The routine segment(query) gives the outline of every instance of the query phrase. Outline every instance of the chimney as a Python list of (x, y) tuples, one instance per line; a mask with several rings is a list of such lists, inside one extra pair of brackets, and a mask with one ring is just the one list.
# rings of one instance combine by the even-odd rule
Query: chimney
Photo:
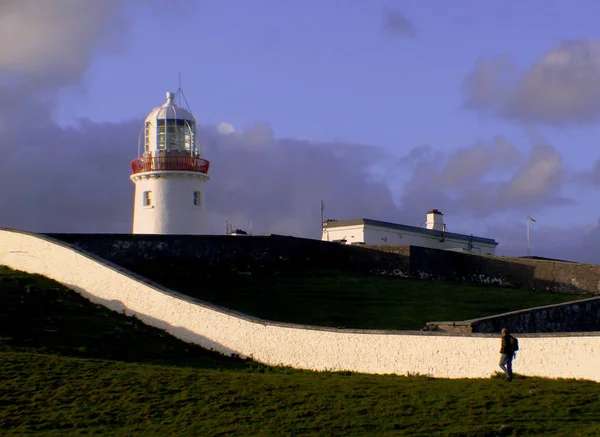
[(445, 225), (443, 221), (443, 215), (440, 211), (436, 209), (431, 210), (427, 212), (426, 228), (432, 230), (445, 231)]

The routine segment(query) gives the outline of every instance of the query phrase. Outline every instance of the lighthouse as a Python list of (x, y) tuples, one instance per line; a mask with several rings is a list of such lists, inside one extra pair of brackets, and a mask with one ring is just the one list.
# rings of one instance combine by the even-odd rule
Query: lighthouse
[(133, 224), (133, 234), (175, 234), (194, 235), (206, 233), (203, 215), (205, 199), (204, 186), (209, 179), (208, 173), (210, 162), (201, 158), (197, 144), (196, 121), (190, 110), (178, 106), (175, 102), (175, 93), (167, 92), (165, 104), (156, 108), (146, 117), (138, 143), (138, 158), (131, 161), (132, 173), (130, 177), (135, 186)]

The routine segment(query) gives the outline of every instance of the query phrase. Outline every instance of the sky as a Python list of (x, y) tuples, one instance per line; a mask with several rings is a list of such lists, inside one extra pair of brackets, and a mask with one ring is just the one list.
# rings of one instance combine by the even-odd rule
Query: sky
[(166, 91), (178, 91), (179, 81), (198, 122), (203, 157), (211, 161), (210, 180), (205, 187), (208, 231), (224, 234), (226, 218), (236, 227), (310, 238), (320, 238), (320, 200), (324, 201), (326, 218), (345, 219), (361, 217), (420, 226), (428, 209), (441, 209), (449, 231), (493, 238), (499, 242), (498, 255), (525, 255), (527, 248), (526, 217), (531, 215), (531, 254), (600, 264), (600, 151), (596, 144), (600, 134), (600, 37), (597, 27), (599, 1), (532, 0), (527, 2), (436, 1), (430, 0), (102, 0), (0, 0), (0, 226), (39, 232), (131, 232), (133, 207), (130, 161), (137, 157), (137, 143), (144, 116), (164, 102)]

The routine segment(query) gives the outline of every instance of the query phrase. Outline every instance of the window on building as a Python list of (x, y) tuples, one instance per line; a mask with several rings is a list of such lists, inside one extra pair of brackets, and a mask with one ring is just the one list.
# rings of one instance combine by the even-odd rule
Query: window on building
[(166, 136), (167, 148), (171, 150), (175, 150), (180, 149), (180, 131), (179, 127), (174, 124), (175, 120), (168, 120), (168, 123), (166, 127)]
[(200, 191), (195, 191), (194, 194), (193, 198), (193, 202), (195, 206), (202, 206), (202, 192)]
[(166, 127), (164, 126), (158, 126), (157, 129), (157, 148), (160, 149), (165, 149), (166, 147)]
[(143, 206), (151, 206), (152, 204), (152, 192), (150, 191), (144, 191), (143, 194)]
[(150, 122), (146, 122), (145, 127), (144, 150), (144, 152), (147, 153), (149, 152), (150, 146), (150, 132), (151, 124)]
[(194, 123), (186, 120), (178, 119), (159, 119), (157, 122), (157, 141), (159, 149), (178, 150), (184, 150), (188, 151), (192, 149), (194, 142)]
[(192, 145), (193, 141), (193, 133), (188, 129), (186, 129), (184, 135), (184, 144), (185, 150), (191, 150)]

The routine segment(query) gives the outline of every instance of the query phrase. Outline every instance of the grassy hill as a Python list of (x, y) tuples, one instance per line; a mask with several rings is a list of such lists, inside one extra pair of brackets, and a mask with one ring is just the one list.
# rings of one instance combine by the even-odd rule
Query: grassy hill
[(238, 367), (243, 364), (238, 361), (179, 340), (158, 329), (147, 326), (139, 320), (110, 310), (102, 306), (94, 304), (80, 295), (45, 277), (12, 270), (0, 266), (0, 342), (3, 351), (44, 353), (86, 358), (96, 358), (162, 364), (211, 366), (218, 368)]
[(277, 265), (250, 265), (210, 264), (197, 261), (185, 263), (144, 262), (126, 267), (162, 285), (205, 301), (269, 320), (313, 325), (365, 329), (420, 330), (430, 321), (456, 321), (488, 316), (505, 312), (581, 299), (581, 295), (515, 289), (490, 285), (435, 281), (422, 281), (335, 271), (285, 267), (285, 263)]
[[(50, 280), (0, 267), (0, 434), (7, 436), (130, 436), (134, 435), (165, 436), (486, 436), (513, 435), (596, 436), (600, 434), (600, 392), (596, 382), (517, 377), (511, 385), (498, 378), (479, 380), (447, 380), (419, 377), (365, 375), (349, 373), (310, 372), (268, 367), (219, 355), (182, 342), (140, 322), (97, 306)], [(498, 359), (495, 350), (490, 352), (490, 360)]]

